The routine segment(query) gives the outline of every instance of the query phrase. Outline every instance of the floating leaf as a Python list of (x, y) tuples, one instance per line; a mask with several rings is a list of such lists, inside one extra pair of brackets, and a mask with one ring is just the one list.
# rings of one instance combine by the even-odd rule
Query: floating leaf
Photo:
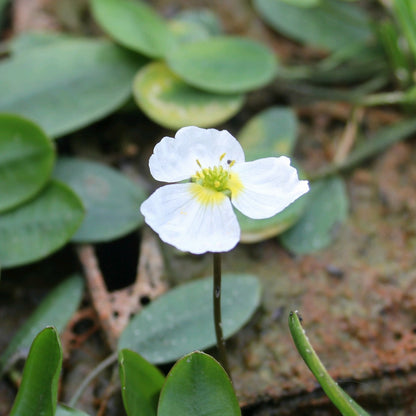
[(74, 275), (61, 283), (48, 294), (35, 311), (18, 330), (10, 342), (7, 348), (0, 357), (0, 374), (6, 370), (6, 366), (10, 366), (15, 360), (27, 355), (28, 350), (36, 335), (47, 326), (54, 326), (61, 333), (77, 309), (81, 300), (84, 286), (82, 277)]
[(130, 0), (91, 0), (92, 11), (95, 18), (104, 30), (118, 42), (122, 45), (133, 50), (154, 58), (163, 57), (169, 49), (174, 46), (174, 39), (167, 25), (161, 17), (150, 7), (145, 3), (138, 0), (134, 1)]
[(3, 268), (18, 266), (42, 259), (58, 249), (68, 242), (81, 223), (84, 216), (84, 210), (80, 200), (68, 187), (56, 181), (52, 181), (35, 199), (1, 215), (0, 220), (0, 262)]
[(302, 327), (300, 320), (296, 312), (291, 312), (289, 316), (289, 328), (296, 347), (305, 362), (318, 381), (329, 398), (344, 416), (369, 416), (369, 414), (363, 409), (342, 389), (339, 386), (331, 377), (317, 355), (313, 347), (310, 343), (305, 331)]
[(158, 369), (143, 358), (138, 353), (125, 349), (119, 352), (119, 364), (121, 387), (124, 406), (126, 412), (128, 416), (156, 416), (157, 412), (157, 404), (159, 399), (159, 395), (165, 381), (165, 377)]
[(59, 42), (23, 53), (0, 63), (0, 84), (2, 88), (0, 99), (0, 111), (15, 113), (29, 118), (38, 123), (49, 136), (57, 137), (85, 126), (101, 118), (117, 109), (126, 101), (130, 94), (132, 78), (144, 61), (136, 58), (126, 51), (106, 41), (78, 40)]
[(254, 0), (254, 5), (259, 14), (276, 30), (289, 37), (306, 44), (327, 49), (335, 52), (343, 48), (349, 48), (358, 43), (368, 43), (373, 37), (370, 22), (363, 9), (343, 1), (333, 0), (322, 0), (314, 7), (297, 7), (280, 0)]
[(38, 126), (30, 121), (14, 115), (0, 114), (0, 212), (14, 207), (30, 199), (44, 187), (50, 176), (54, 164), (55, 156), (53, 144)]
[(253, 160), (265, 157), (286, 155), (291, 157), (297, 137), (298, 124), (294, 111), (288, 107), (276, 107), (268, 108), (255, 116), (246, 124), (238, 134), (237, 137), (244, 150), (246, 156), (246, 160)]
[(73, 158), (59, 158), (54, 173), (55, 177), (69, 186), (80, 198), (86, 210), (86, 215), (81, 226), (72, 237), (72, 241), (79, 242), (103, 242), (120, 237), (137, 228), (144, 222), (139, 210), (140, 204), (145, 200), (146, 194), (137, 184), (119, 172), (102, 164), (85, 160)]
[(43, 416), (55, 416), (57, 400), (58, 381), (62, 365), (62, 351), (58, 334), (54, 328), (45, 328), (34, 340), (30, 350), (28, 358), (25, 365), (21, 384), (11, 412), (9, 416), (30, 416), (34, 415)]
[(133, 91), (136, 102), (145, 113), (154, 121), (168, 128), (176, 129), (189, 125), (195, 125), (201, 127), (209, 127), (224, 122), (238, 112), (244, 101), (244, 96), (239, 94), (227, 95), (221, 95), (199, 90), (185, 83), (169, 70), (164, 63), (154, 62), (141, 69), (136, 76), (133, 86)]
[(157, 416), (174, 416), (183, 415), (202, 416), (241, 416), (240, 408), (230, 380), (226, 373), (217, 361), (210, 356), (201, 352), (194, 352), (187, 355), (177, 362), (171, 370), (167, 377), (166, 382), (161, 393)]
[(57, 408), (55, 415), (56, 416), (89, 416), (89, 415), (79, 410), (71, 408), (67, 406), (63, 405), (58, 405)]
[[(127, 348), (137, 352), (149, 361), (156, 364), (170, 362), (195, 349), (204, 349), (214, 345), (216, 341), (213, 320), (212, 297), (212, 276), (179, 286), (153, 302), (133, 318), (122, 334), (119, 343), (119, 349)], [(259, 304), (260, 298), (260, 286), (258, 280), (253, 275), (227, 275), (223, 277), (222, 315), (224, 336), (228, 337), (232, 335), (247, 322)]]
[(303, 254), (317, 251), (329, 245), (332, 240), (334, 228), (336, 225), (343, 222), (347, 216), (348, 212), (348, 198), (346, 192), (344, 183), (340, 177), (331, 177), (314, 183), (313, 183), (308, 194), (308, 204), (303, 217), (296, 224), (296, 225), (281, 235), (280, 240), (285, 247), (296, 254)]
[(180, 77), (191, 85), (201, 89), (218, 93), (243, 93), (264, 86), (272, 80), (276, 71), (276, 59), (272, 52), (263, 45), (249, 39), (227, 36), (217, 36), (202, 41), (186, 44), (173, 50), (167, 57), (168, 66)]

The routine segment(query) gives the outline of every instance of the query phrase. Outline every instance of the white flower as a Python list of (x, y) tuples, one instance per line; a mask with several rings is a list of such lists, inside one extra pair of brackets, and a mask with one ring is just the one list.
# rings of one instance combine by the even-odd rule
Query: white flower
[(248, 217), (259, 219), (271, 217), (280, 212), (309, 189), (308, 182), (299, 180), (296, 169), (290, 166), (290, 159), (286, 157), (271, 157), (245, 163), (244, 151), (238, 141), (228, 132), (190, 126), (182, 128), (177, 133), (175, 138), (165, 137), (156, 145), (149, 161), (150, 172), (155, 179), (159, 181), (174, 183), (160, 187), (141, 205), (141, 211), (147, 224), (155, 230), (163, 241), (172, 245), (178, 249), (196, 254), (207, 252), (222, 252), (231, 250), (240, 240), (240, 228), (232, 205)]

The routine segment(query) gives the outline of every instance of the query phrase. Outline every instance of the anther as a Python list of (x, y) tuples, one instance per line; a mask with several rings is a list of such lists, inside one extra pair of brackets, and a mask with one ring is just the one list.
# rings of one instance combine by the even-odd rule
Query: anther
[(202, 167), (202, 166), (199, 160), (197, 159), (196, 158), (196, 162), (201, 169)]
[[(226, 153), (223, 153), (220, 157), (219, 159), (221, 162), (224, 157), (225, 157)], [(228, 164), (228, 161), (227, 162)]]

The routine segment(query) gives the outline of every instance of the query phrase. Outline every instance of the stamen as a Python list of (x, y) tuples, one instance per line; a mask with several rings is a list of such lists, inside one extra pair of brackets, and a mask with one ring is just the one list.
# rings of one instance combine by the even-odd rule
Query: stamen
[[(202, 168), (200, 161), (197, 158), (196, 161), (200, 169), (192, 176), (191, 181), (200, 185), (205, 188), (230, 196), (231, 189), (237, 189), (234, 183), (235, 181), (235, 176), (231, 174), (229, 167), (233, 166), (236, 162), (233, 160), (227, 160), (228, 167), (223, 167), (222, 165), (206, 168)], [(225, 157), (225, 153), (220, 156), (220, 160)]]

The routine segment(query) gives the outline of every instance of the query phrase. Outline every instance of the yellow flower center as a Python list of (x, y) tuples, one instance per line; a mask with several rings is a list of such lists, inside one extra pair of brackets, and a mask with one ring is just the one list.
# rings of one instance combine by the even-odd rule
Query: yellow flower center
[[(235, 161), (228, 160), (227, 162), (229, 167), (228, 169), (220, 165), (203, 169), (198, 159), (197, 164), (202, 169), (198, 171), (191, 178), (193, 185), (191, 189), (198, 201), (204, 204), (219, 203), (226, 197), (236, 196), (243, 188), (243, 185), (235, 172), (230, 172), (230, 168), (234, 165)], [(224, 157), (225, 153), (219, 159), (220, 162)]]

